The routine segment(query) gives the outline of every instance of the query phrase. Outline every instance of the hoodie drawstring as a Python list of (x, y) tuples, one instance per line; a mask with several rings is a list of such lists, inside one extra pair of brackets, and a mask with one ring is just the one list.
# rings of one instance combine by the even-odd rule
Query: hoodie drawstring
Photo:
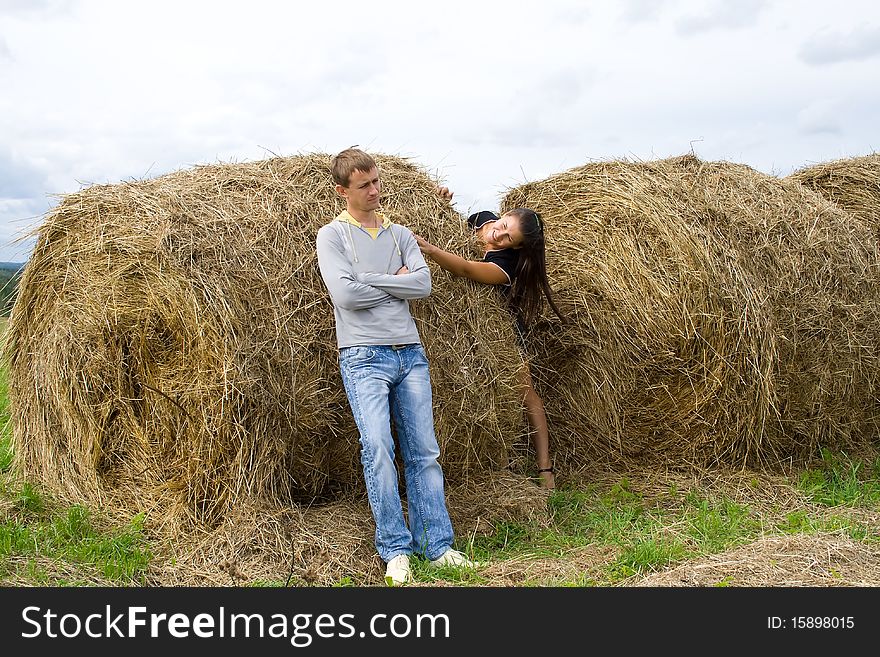
[(347, 221), (345, 222), (348, 229), (349, 239), (352, 249), (355, 264), (359, 262), (357, 254), (356, 249), (351, 230), (351, 224)]
[(389, 226), (389, 230), (391, 233), (394, 240), (397, 251), (397, 254), (402, 257), (402, 253), (399, 246), (398, 240), (393, 231), (393, 224)]
[[(351, 245), (355, 264), (360, 262), (359, 261), (356, 250), (355, 244), (352, 233), (351, 222), (345, 221), (348, 231), (349, 237), (349, 241)], [(393, 230), (393, 223), (387, 228), (391, 234), (395, 244), (397, 254), (402, 257), (402, 253), (399, 244), (398, 240)]]

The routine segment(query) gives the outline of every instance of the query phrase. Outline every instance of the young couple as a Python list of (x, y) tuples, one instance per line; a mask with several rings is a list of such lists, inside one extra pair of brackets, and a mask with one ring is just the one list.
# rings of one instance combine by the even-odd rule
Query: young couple
[[(452, 547), (454, 535), (446, 506), (443, 475), (438, 460), (440, 453), (434, 430), (432, 396), (428, 364), (407, 300), (426, 297), (431, 293), (430, 272), (423, 253), (450, 273), (487, 284), (502, 286), (521, 335), (540, 311), (543, 296), (558, 315), (546, 277), (543, 226), (537, 213), (527, 209), (515, 209), (499, 217), (487, 211), (470, 216), (469, 223), (484, 245), (484, 260), (471, 261), (440, 249), (380, 214), (381, 176), (373, 157), (354, 147), (335, 156), (330, 167), (336, 190), (346, 201), (346, 210), (318, 231), (316, 243), (319, 268), (333, 304), (341, 376), (360, 436), (361, 458), (370, 507), (376, 524), (375, 545), (386, 566), (386, 581), (393, 586), (411, 581), (410, 556), (423, 555), (432, 565), (474, 567), (478, 565)], [(546, 415), (524, 361), (522, 368), (523, 391), (542, 487), (554, 488)], [(391, 425), (393, 419), (403, 460), (409, 525), (402, 510)], [(437, 190), (448, 201), (452, 196), (447, 188)]]

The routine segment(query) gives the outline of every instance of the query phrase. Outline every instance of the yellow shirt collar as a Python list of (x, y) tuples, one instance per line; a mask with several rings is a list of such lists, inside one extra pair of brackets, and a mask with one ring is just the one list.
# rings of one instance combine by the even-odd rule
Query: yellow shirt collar
[[(336, 219), (353, 225), (361, 228), (360, 222), (350, 214), (347, 210), (343, 210)], [(386, 229), (393, 223), (383, 213), (375, 212), (381, 223), (381, 227)]]

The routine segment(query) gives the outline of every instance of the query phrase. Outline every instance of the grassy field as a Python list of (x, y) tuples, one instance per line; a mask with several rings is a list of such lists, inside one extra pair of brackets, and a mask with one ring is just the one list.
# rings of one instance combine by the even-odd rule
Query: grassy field
[[(594, 472), (560, 481), (560, 487), (549, 495), (547, 521), (498, 523), (489, 532), (464, 538), (459, 546), (486, 565), (477, 571), (433, 569), (417, 563), (414, 572), (419, 585), (542, 586), (880, 586), (880, 457), (822, 453), (812, 465), (783, 476), (744, 472), (677, 474), (662, 471)], [(153, 543), (142, 513), (123, 526), (111, 526), (97, 511), (59, 503), (46, 492), (14, 475), (6, 377), (4, 368), (0, 372), (0, 415), (4, 426), (0, 439), (0, 586), (160, 586), (186, 578), (180, 571), (189, 567), (166, 549)], [(309, 580), (284, 574), (283, 563), (276, 578), (231, 577), (224, 583), (253, 586), (306, 586)], [(373, 574), (355, 570), (332, 583), (341, 586), (382, 584)]]

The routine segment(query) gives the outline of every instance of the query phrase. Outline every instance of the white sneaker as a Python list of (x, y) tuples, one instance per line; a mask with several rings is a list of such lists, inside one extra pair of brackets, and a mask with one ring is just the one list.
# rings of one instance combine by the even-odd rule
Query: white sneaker
[(387, 564), (385, 575), (386, 584), (390, 586), (395, 586), (404, 584), (411, 581), (412, 577), (408, 554), (401, 554), (392, 558)]
[(477, 568), (480, 564), (471, 560), (463, 553), (453, 549), (449, 549), (439, 557), (430, 561), (431, 565), (438, 567), (443, 566), (451, 566), (469, 568)]

